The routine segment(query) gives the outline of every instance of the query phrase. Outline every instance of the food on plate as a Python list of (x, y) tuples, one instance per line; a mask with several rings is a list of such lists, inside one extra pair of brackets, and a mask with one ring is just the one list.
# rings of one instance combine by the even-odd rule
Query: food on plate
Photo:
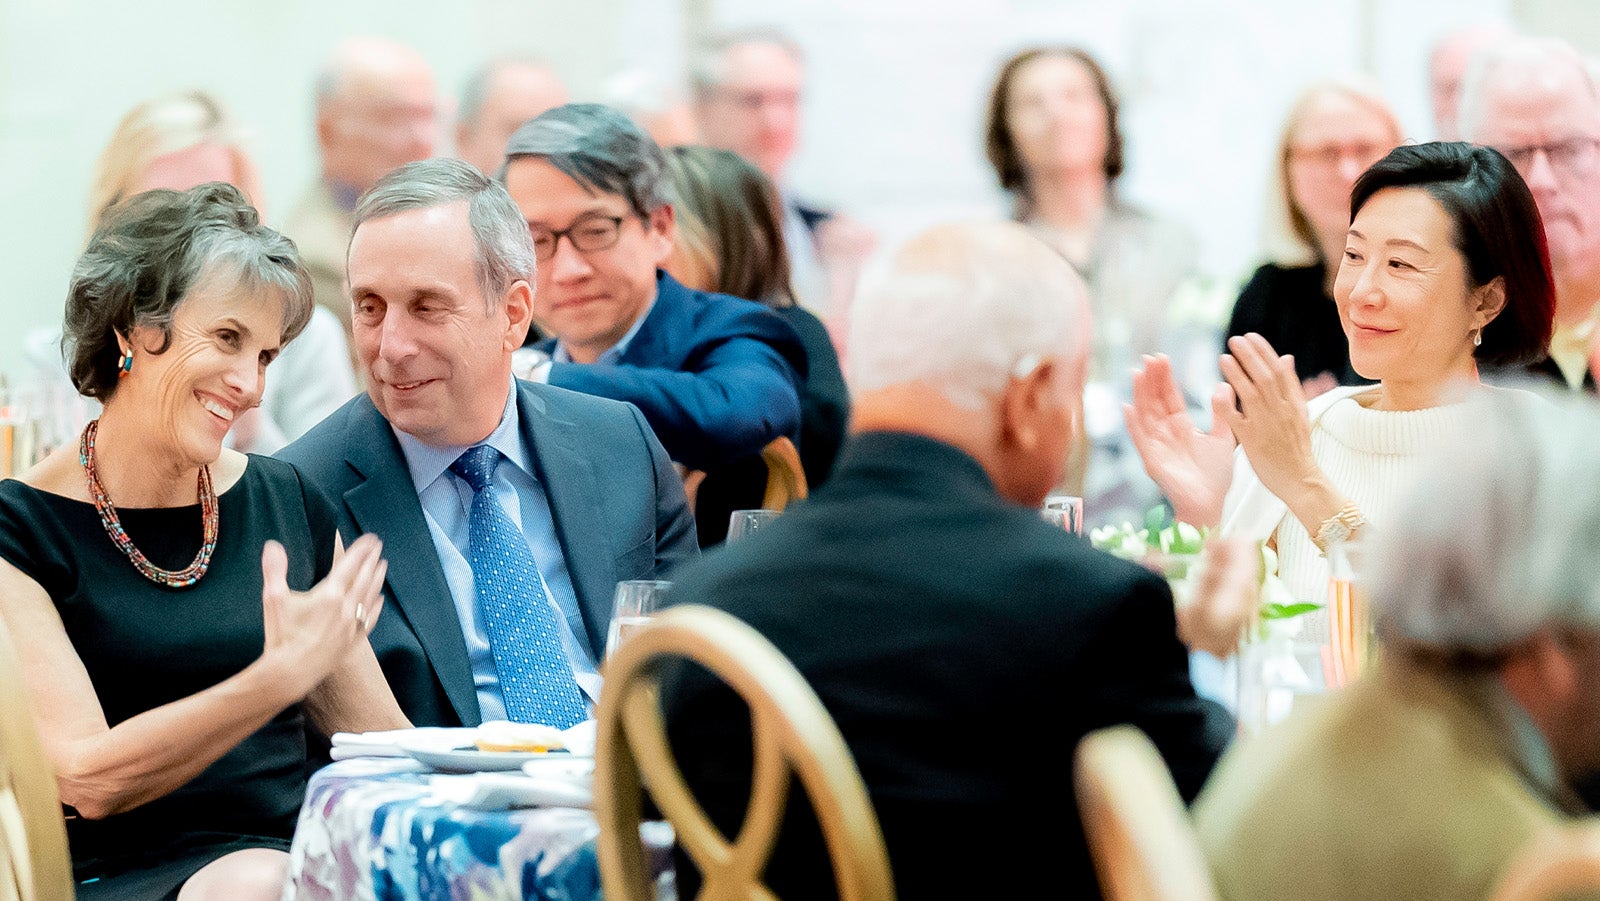
[(474, 734), (474, 744), (479, 750), (501, 752), (544, 752), (554, 750), (566, 750), (566, 741), (561, 731), (547, 725), (518, 723), (507, 721), (491, 721), (477, 727)]

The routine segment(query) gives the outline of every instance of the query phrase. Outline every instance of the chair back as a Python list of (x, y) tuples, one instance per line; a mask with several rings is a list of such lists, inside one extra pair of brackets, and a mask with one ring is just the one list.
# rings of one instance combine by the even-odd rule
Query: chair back
[[(723, 901), (774, 898), (761, 880), (785, 812), (791, 772), (797, 774), (821, 826), (842, 901), (892, 901), (895, 897), (887, 853), (879, 824), (857, 768), (838, 729), (810, 686), (781, 652), (755, 630), (730, 614), (700, 605), (682, 605), (663, 612), (621, 644), (607, 664), (597, 718), (595, 810), (599, 825), (598, 851), (604, 896), (612, 901), (652, 900), (640, 832), (642, 788), (647, 785), (650, 795), (674, 829), (678, 843), (696, 864), (704, 879), (701, 897)], [(659, 693), (663, 665), (675, 657), (694, 661), (727, 684), (750, 706), (754, 755), (751, 801), (735, 842), (718, 830), (689, 790), (668, 744)]]
[(75, 897), (63, 815), (54, 772), (44, 752), (28, 707), (13, 645), (4, 624), (0, 621), (0, 901), (58, 901)]
[(1200, 850), (1193, 826), (1162, 759), (1149, 739), (1136, 727), (1124, 725), (1095, 731), (1084, 738), (1077, 749), (1074, 770), (1075, 787), (1086, 838), (1106, 901), (1215, 901), (1214, 884)]
[(1492, 897), (1493, 901), (1549, 901), (1571, 897), (1600, 897), (1600, 826), (1587, 825), (1552, 829), (1536, 835), (1514, 857)]
[(790, 502), (805, 499), (808, 495), (808, 484), (796, 447), (788, 438), (779, 436), (763, 448), (761, 455), (767, 467), (768, 475), (763, 504), (764, 509), (782, 511)]

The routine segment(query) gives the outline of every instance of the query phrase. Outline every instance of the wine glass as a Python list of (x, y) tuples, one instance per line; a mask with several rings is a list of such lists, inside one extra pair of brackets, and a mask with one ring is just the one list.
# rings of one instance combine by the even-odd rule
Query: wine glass
[(633, 633), (649, 623), (651, 617), (660, 607), (671, 583), (660, 580), (625, 580), (618, 582), (615, 593), (613, 610), (606, 645), (606, 657), (612, 656), (621, 643)]
[(756, 510), (737, 510), (731, 514), (729, 527), (726, 537), (726, 542), (730, 543), (754, 533), (767, 526), (779, 516), (779, 511), (763, 509)]
[(1082, 497), (1060, 494), (1052, 494), (1047, 497), (1040, 512), (1042, 518), (1066, 532), (1082, 535), (1083, 503)]

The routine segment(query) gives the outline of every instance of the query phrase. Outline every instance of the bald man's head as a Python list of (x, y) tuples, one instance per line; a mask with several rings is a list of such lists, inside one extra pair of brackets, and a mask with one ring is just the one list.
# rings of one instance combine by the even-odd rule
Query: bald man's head
[(1067, 450), (1079, 416), (1089, 333), (1087, 294), (1083, 281), (1066, 261), (1026, 229), (1013, 223), (988, 222), (939, 226), (922, 233), (904, 245), (862, 290), (852, 316), (850, 368), (859, 428), (900, 428), (929, 434), (962, 448), (981, 462), (1004, 494), (1019, 502), (1035, 504), (1061, 479)]
[(317, 130), (324, 177), (362, 193), (395, 167), (434, 155), (438, 136), (437, 94), (432, 72), (425, 59), (413, 49), (385, 38), (362, 37), (345, 40), (335, 50), (317, 79)]
[(522, 125), (548, 110), (568, 103), (569, 95), (566, 86), (552, 69), (537, 61), (508, 59), (494, 62), (477, 71), (467, 82), (458, 112), (457, 139), (457, 155), (492, 177), (504, 162), (506, 145), (511, 135)]

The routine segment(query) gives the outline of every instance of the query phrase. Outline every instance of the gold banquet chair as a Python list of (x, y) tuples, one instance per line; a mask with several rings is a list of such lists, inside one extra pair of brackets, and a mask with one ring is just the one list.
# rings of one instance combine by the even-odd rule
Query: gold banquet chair
[(1086, 838), (1106, 901), (1215, 901), (1215, 890), (1190, 820), (1169, 773), (1153, 744), (1137, 727), (1122, 725), (1095, 731), (1081, 740), (1075, 756), (1074, 783)]
[[(767, 478), (762, 505), (763, 509), (782, 511), (791, 502), (808, 497), (808, 485), (797, 449), (790, 439), (780, 436), (767, 444), (760, 453), (767, 470)], [(707, 473), (697, 470), (686, 470), (679, 466), (690, 510), (695, 509), (698, 490)]]
[[(699, 868), (704, 880), (701, 897), (721, 899), (773, 899), (774, 895), (760, 880), (784, 815), (791, 772), (797, 774), (816, 814), (832, 861), (841, 901), (894, 901), (894, 889), (883, 835), (858, 770), (837, 727), (805, 679), (769, 641), (736, 617), (701, 605), (683, 605), (660, 614), (621, 645), (607, 664), (599, 707), (594, 796), (600, 831), (597, 845), (604, 896), (611, 901), (652, 900), (640, 831), (643, 786), (674, 828), (677, 841)], [(731, 842), (713, 825), (688, 788), (668, 745), (659, 694), (662, 666), (675, 657), (699, 663), (740, 695), (751, 710), (754, 758), (751, 801), (737, 839)]]
[(55, 776), (42, 748), (26, 699), (13, 645), (4, 624), (0, 622), (0, 844), (0, 901), (57, 901), (74, 898), (74, 890), (64, 822)]
[(1600, 826), (1587, 825), (1576, 827), (1559, 827), (1542, 832), (1526, 843), (1513, 858), (1492, 897), (1492, 901), (1553, 901), (1577, 897), (1600, 898)]

